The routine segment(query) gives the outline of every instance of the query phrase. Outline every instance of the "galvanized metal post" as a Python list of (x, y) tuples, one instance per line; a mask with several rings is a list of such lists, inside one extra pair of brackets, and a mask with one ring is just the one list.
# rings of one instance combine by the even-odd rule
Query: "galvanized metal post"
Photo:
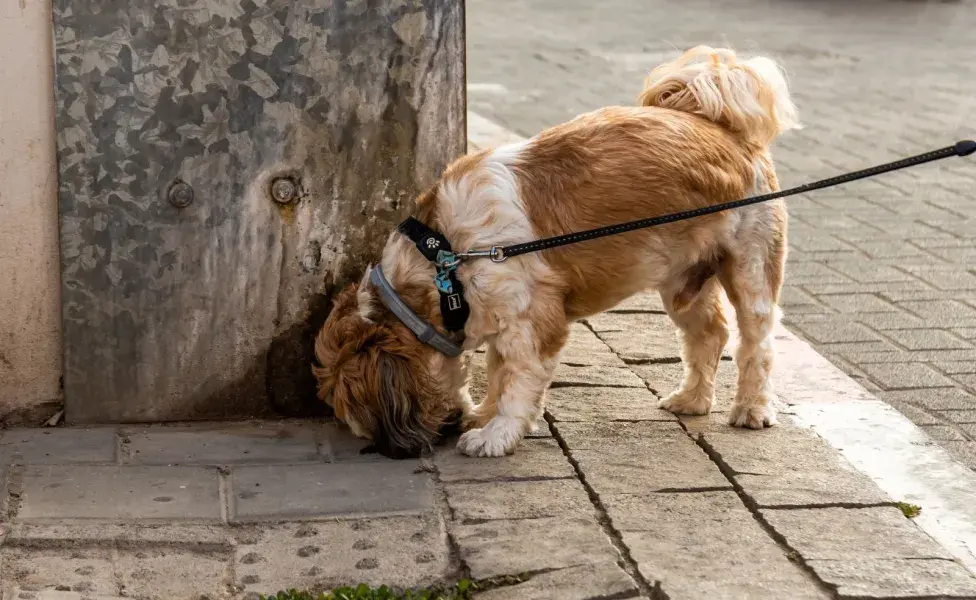
[(309, 372), (311, 335), (326, 317), (331, 292), (376, 258), (389, 232), (407, 212), (415, 196), (465, 149), (463, 0), (130, 0), (54, 0), (66, 414), (70, 422), (152, 421), (260, 416), (271, 412), (306, 413), (317, 405)]

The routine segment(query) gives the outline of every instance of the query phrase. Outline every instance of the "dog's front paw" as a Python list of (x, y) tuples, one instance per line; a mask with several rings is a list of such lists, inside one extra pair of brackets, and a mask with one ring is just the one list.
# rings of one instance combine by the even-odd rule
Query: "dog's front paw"
[(469, 430), (460, 437), (457, 447), (460, 452), (470, 457), (499, 457), (514, 453), (516, 447), (521, 437), (518, 422), (513, 418), (496, 416), (489, 421), (483, 428)]
[(702, 395), (693, 390), (680, 390), (672, 393), (667, 397), (658, 403), (658, 407), (680, 415), (704, 415), (710, 412), (712, 404), (712, 398), (707, 396)]
[(737, 400), (731, 407), (728, 420), (729, 425), (736, 427), (740, 427), (752, 429), (762, 429), (765, 427), (770, 427), (777, 424), (776, 413), (771, 399), (762, 402), (757, 400), (751, 401), (741, 401)]

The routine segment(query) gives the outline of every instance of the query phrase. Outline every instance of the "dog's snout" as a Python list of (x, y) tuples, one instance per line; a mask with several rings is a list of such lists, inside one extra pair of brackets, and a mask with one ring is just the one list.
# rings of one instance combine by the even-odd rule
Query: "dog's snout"
[(381, 442), (368, 445), (360, 450), (360, 454), (379, 454), (387, 458), (395, 460), (415, 459), (420, 457), (422, 453), (422, 448), (418, 446), (410, 448), (401, 447), (388, 443)]

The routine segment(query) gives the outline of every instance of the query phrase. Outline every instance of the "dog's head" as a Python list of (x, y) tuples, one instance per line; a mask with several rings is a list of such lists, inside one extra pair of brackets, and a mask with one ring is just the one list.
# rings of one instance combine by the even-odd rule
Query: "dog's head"
[(424, 344), (387, 309), (375, 300), (370, 288), (367, 272), (359, 286), (350, 285), (339, 294), (330, 314), (315, 340), (315, 355), (320, 365), (312, 368), (318, 382), (318, 397), (333, 408), (337, 418), (348, 425), (354, 434), (371, 442), (374, 449), (384, 455), (393, 458), (415, 457), (438, 440), (441, 428), (457, 418), (457, 391), (458, 363)]

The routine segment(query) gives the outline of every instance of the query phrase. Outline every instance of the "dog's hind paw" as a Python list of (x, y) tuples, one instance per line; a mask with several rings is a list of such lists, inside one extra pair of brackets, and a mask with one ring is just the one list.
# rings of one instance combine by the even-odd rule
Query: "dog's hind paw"
[(519, 433), (519, 424), (517, 420), (509, 417), (496, 416), (489, 421), (485, 427), (469, 430), (460, 437), (457, 447), (460, 452), (471, 457), (499, 457), (514, 453), (516, 447), (521, 437)]
[(776, 413), (771, 400), (764, 404), (757, 403), (735, 402), (732, 406), (729, 413), (728, 423), (732, 426), (753, 429), (762, 429), (765, 427), (770, 427), (777, 424)]
[(667, 410), (673, 414), (688, 415), (703, 415), (708, 414), (711, 409), (712, 403), (712, 398), (699, 394), (692, 390), (681, 390), (672, 393), (658, 403), (658, 407)]

